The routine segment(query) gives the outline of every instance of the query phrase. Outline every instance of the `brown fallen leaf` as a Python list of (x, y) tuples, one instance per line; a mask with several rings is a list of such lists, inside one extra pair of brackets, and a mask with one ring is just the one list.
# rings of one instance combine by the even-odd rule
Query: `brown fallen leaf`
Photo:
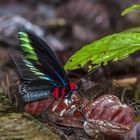
[(128, 77), (130, 78), (117, 79), (113, 79), (112, 83), (114, 87), (120, 87), (124, 88), (131, 89), (135, 86), (138, 80), (137, 77)]

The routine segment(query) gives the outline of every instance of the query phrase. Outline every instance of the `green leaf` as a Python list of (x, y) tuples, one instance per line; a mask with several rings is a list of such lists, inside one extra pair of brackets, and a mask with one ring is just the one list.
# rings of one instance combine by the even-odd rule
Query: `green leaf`
[(121, 16), (124, 16), (130, 13), (135, 11), (140, 10), (140, 5), (138, 4), (134, 4), (136, 5), (133, 5), (125, 9), (121, 14)]
[[(66, 71), (67, 70), (71, 70), (80, 68), (87, 64), (89, 64), (89, 71), (94, 69), (102, 64), (106, 65), (108, 61), (116, 61), (121, 60), (125, 58), (130, 54), (140, 49), (140, 33), (136, 32), (123, 32), (119, 33), (107, 36), (88, 45), (87, 45), (73, 55), (68, 61), (65, 66)], [(90, 62), (91, 64), (88, 63)]]

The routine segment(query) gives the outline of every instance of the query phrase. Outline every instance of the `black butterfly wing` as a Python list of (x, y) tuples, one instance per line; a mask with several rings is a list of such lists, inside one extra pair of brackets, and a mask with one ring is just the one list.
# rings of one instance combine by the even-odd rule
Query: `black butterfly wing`
[(44, 73), (51, 75), (50, 70), (48, 73), (48, 66), (51, 69), (53, 76), (54, 74), (56, 79), (53, 80), (56, 80), (62, 84), (62, 85), (66, 87), (69, 82), (67, 75), (64, 70), (62, 64), (61, 64), (56, 56), (47, 44), (41, 39), (37, 36), (31, 33), (26, 31), (27, 32), (19, 32), (19, 38), (21, 45), (21, 47), (24, 53), (29, 60), (33, 62), (39, 62), (40, 62), (38, 66), (38, 63), (36, 63), (36, 67), (43, 67)]
[[(56, 76), (51, 73), (50, 75), (48, 74), (43, 73), (42, 67), (36, 68), (36, 67), (33, 62), (32, 62), (29, 60), (25, 58), (25, 56), (21, 50), (17, 50), (16, 48), (9, 48), (9, 50), (10, 54), (14, 61), (17, 67), (19, 72), (22, 79), (27, 80), (45, 80), (51, 82), (53, 85), (58, 86), (61, 84), (53, 79), (56, 78), (53, 76)], [(51, 71), (50, 67), (48, 67), (48, 72)]]
[(23, 79), (30, 80), (33, 78), (34, 79), (39, 79), (46, 80), (52, 82), (57, 84), (55, 85), (60, 85), (66, 87), (68, 86), (69, 81), (67, 75), (64, 70), (62, 65), (59, 61), (58, 59), (48, 45), (41, 39), (37, 36), (31, 33), (26, 31), (27, 32), (19, 32), (19, 37), (22, 53), (21, 51), (17, 52), (21, 54), (17, 56), (16, 55), (13, 50), (12, 52), (12, 55), (15, 62), (16, 63), (19, 70), (20, 74)]
[(42, 80), (38, 80), (40, 81), (28, 81), (23, 83), (20, 87), (20, 91), (19, 91), (22, 96), (23, 101), (25, 102), (29, 102), (43, 99), (50, 97), (52, 97), (52, 92), (54, 88), (54, 87), (51, 83), (47, 83), (49, 82)]

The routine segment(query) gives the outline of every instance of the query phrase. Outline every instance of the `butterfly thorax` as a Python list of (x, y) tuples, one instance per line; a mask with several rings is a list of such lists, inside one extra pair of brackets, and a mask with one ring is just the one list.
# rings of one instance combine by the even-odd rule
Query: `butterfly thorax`
[[(67, 96), (68, 98), (73, 92), (77, 90), (77, 86), (78, 87), (76, 83), (70, 82), (69, 83), (69, 88), (61, 87), (55, 87), (53, 91), (53, 95), (52, 93), (53, 97), (58, 98), (62, 98), (62, 99), (66, 97)], [(69, 95), (69, 96), (68, 96), (68, 95)]]

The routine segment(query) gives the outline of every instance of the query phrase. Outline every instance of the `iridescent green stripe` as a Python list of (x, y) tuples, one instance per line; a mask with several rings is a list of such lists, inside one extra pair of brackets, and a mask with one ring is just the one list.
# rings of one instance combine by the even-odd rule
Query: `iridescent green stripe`
[(29, 39), (24, 37), (20, 37), (20, 41), (24, 43), (30, 43), (30, 40)]
[(22, 50), (27, 53), (25, 56), (26, 59), (30, 59), (36, 61), (38, 61), (38, 57), (35, 51), (34, 50), (34, 49), (31, 44), (31, 42), (28, 36), (29, 35), (24, 32), (19, 32), (19, 39), (21, 43)]
[(38, 60), (37, 56), (29, 54), (30, 55), (26, 55), (25, 58), (28, 59), (34, 60), (37, 61)]
[(23, 37), (21, 36), (26, 37), (28, 38), (28, 34), (24, 32), (19, 32), (19, 36)]
[(25, 65), (31, 70), (31, 73), (32, 71), (35, 75), (40, 76), (45, 76), (45, 74), (44, 74), (34, 67), (34, 65), (30, 62), (26, 60), (24, 60)]
[(34, 50), (31, 46), (30, 44), (21, 44), (22, 47), (28, 49), (26, 50), (33, 51)]

